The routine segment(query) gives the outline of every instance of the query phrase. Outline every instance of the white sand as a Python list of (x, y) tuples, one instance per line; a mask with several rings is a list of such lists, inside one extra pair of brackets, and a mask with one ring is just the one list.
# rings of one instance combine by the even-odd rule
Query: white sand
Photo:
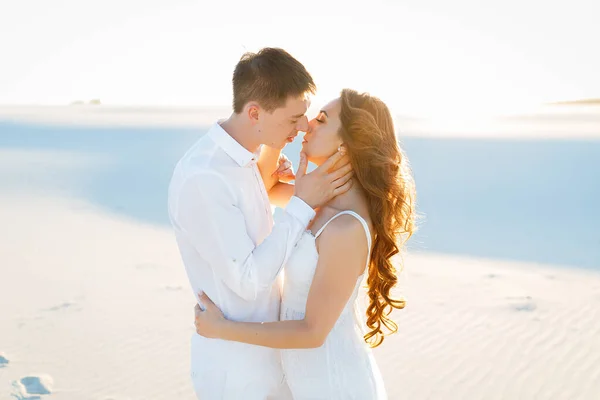
[[(192, 329), (194, 297), (189, 289), (172, 234), (168, 230), (118, 218), (78, 201), (20, 195), (20, 197), (0, 197), (0, 356), (0, 398), (38, 398), (33, 392), (44, 389), (52, 393), (41, 399), (145, 400), (154, 399), (195, 399), (188, 376), (188, 344)], [(411, 256), (407, 259), (406, 290), (409, 307), (394, 314), (400, 326), (400, 333), (387, 339), (376, 353), (391, 399), (597, 399), (600, 392), (600, 274), (563, 268), (488, 260), (476, 260), (429, 254)]]
[[(189, 340), (193, 332), (193, 299), (171, 230), (116, 216), (71, 196), (68, 186), (82, 184), (59, 171), (85, 169), (92, 165), (112, 165), (107, 155), (55, 149), (51, 152), (32, 147), (0, 149), (0, 290), (0, 399), (31, 399), (106, 400), (195, 399), (188, 374)], [(407, 309), (393, 313), (401, 332), (388, 338), (375, 352), (391, 399), (600, 399), (600, 272), (581, 271), (573, 268), (431, 254), (413, 254), (407, 258), (402, 287), (408, 298)], [(227, 114), (221, 110), (166, 109), (78, 106), (74, 107), (0, 107), (0, 120), (50, 124), (150, 126), (201, 126)], [(452, 123), (405, 119), (403, 134), (421, 136), (474, 136), (538, 138), (600, 138), (598, 113), (589, 113), (582, 117), (554, 116), (526, 130), (527, 118), (491, 127), (457, 119)], [(40, 168), (49, 169), (47, 174), (34, 173)]]

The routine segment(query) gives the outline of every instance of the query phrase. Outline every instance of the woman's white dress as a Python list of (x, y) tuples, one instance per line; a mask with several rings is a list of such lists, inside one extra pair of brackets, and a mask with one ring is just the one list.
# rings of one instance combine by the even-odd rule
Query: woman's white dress
[[(283, 367), (286, 379), (295, 400), (321, 399), (332, 400), (355, 400), (387, 399), (380, 373), (370, 349), (363, 339), (365, 323), (361, 313), (358, 309), (357, 298), (364, 274), (358, 278), (353, 292), (338, 320), (321, 347), (313, 349), (290, 349), (282, 351)], [(353, 211), (344, 211), (337, 214), (323, 225), (314, 237), (310, 231), (305, 232), (297, 244), (286, 265), (281, 308), (281, 320), (296, 320), (304, 318), (309, 290), (315, 273), (318, 259), (316, 240), (331, 221), (342, 215), (351, 215), (358, 219), (364, 227), (369, 248), (367, 261), (370, 257), (371, 237), (368, 225), (362, 217)]]

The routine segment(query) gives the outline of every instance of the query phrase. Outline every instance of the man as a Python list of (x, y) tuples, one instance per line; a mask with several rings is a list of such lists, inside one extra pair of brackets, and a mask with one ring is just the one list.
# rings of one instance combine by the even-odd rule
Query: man
[[(185, 268), (194, 293), (204, 292), (213, 300), (229, 319), (254, 322), (279, 320), (280, 293), (276, 278), (314, 214), (314, 210), (351, 186), (349, 160), (339, 153), (313, 172), (306, 174), (306, 158), (301, 159), (292, 197), (280, 220), (274, 226), (268, 195), (277, 192), (283, 186), (263, 170), (264, 184), (257, 163), (262, 145), (270, 155), (266, 159), (276, 160), (280, 150), (297, 136), (298, 131), (307, 129), (306, 111), (309, 105), (308, 96), (316, 91), (313, 80), (302, 64), (282, 49), (266, 48), (258, 52), (245, 54), (236, 66), (233, 77), (233, 114), (223, 122), (217, 123), (184, 155), (175, 168), (169, 189), (169, 213)], [(246, 400), (282, 399), (289, 396), (282, 372), (278, 350), (262, 347), (204, 338), (194, 333), (191, 346), (192, 355), (191, 374), (197, 397), (204, 399)]]

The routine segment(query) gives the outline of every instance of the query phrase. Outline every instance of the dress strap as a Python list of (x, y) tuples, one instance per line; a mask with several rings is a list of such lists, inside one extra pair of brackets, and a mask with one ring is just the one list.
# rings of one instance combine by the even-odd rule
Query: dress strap
[(315, 236), (317, 239), (330, 222), (342, 215), (348, 214), (353, 216), (359, 220), (364, 228), (367, 239), (368, 247), (368, 253), (366, 267), (368, 267), (370, 259), (371, 248), (372, 244), (372, 240), (369, 228), (367, 223), (360, 215), (355, 212), (350, 210), (346, 210), (339, 213), (335, 215), (324, 224), (318, 231)]

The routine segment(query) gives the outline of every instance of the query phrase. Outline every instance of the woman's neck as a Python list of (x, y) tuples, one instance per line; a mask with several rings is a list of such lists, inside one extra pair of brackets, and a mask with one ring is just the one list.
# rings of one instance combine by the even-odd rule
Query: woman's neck
[[(356, 178), (352, 178), (354, 183), (348, 191), (334, 198), (324, 205), (324, 207), (329, 207), (339, 211), (350, 210), (358, 211), (366, 206), (366, 196), (361, 186), (357, 182)], [(308, 160), (313, 162), (318, 168), (322, 163), (316, 160)]]
[[(362, 209), (366, 203), (367, 198), (364, 191), (356, 178), (351, 178), (354, 182), (349, 190), (345, 193), (331, 199), (324, 207), (330, 207), (340, 211), (351, 210), (358, 211), (358, 209)], [(328, 159), (320, 160), (308, 160), (311, 161), (318, 167)]]
[(335, 197), (326, 204), (327, 207), (330, 207), (340, 211), (351, 210), (358, 212), (361, 211), (366, 203), (366, 197), (363, 190), (355, 180), (354, 183), (350, 189), (346, 192), (342, 194)]

